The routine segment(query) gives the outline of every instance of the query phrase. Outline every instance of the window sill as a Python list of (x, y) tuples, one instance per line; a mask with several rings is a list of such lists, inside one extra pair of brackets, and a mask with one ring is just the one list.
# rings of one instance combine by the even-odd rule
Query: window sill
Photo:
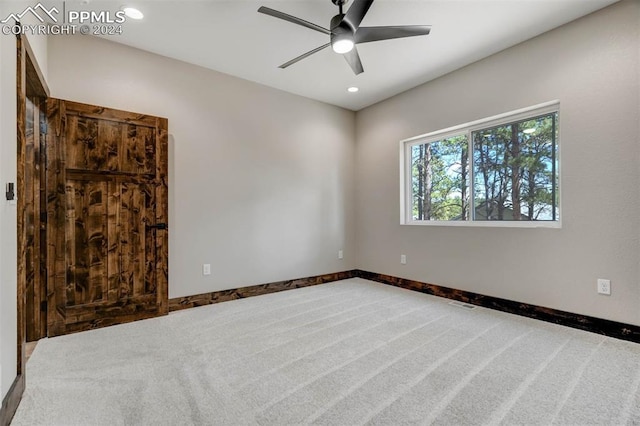
[(541, 221), (537, 222), (533, 221), (409, 221), (407, 222), (401, 222), (401, 225), (408, 226), (428, 226), (451, 227), (464, 227), (497, 228), (540, 228), (561, 229), (562, 227), (561, 221)]

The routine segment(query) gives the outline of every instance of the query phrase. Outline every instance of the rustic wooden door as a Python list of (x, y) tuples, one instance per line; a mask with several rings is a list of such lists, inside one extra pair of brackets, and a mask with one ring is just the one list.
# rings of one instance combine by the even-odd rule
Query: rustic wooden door
[(168, 283), (167, 176), (167, 119), (160, 118), (50, 98), (47, 103), (48, 128), (47, 139), (47, 193), (48, 335), (53, 336), (167, 314)]

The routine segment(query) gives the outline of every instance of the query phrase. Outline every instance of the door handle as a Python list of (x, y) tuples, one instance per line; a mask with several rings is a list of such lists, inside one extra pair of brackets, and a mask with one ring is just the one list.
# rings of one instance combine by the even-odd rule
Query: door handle
[(166, 230), (168, 229), (168, 225), (165, 223), (157, 223), (159, 224), (151, 225), (147, 225), (147, 229), (151, 229)]

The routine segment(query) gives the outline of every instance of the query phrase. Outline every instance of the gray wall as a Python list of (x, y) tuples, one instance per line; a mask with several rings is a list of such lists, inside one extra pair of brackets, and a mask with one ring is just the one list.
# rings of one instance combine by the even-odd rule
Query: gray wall
[[(640, 95), (639, 40), (640, 2), (627, 0), (361, 111), (357, 115), (356, 185), (357, 191), (357, 266), (361, 269), (404, 277), (493, 296), (640, 325), (640, 176), (639, 107)], [(561, 189), (562, 229), (535, 229), (399, 226), (399, 140), (554, 99), (560, 99)], [(612, 295), (608, 297), (596, 294), (596, 278), (612, 279)], [(400, 265), (400, 253), (407, 254), (408, 265)]]
[(17, 287), (16, 272), (16, 205), (9, 204), (4, 197), (4, 189), (7, 182), (16, 182), (16, 145), (10, 141), (16, 141), (16, 42), (14, 37), (0, 36), (0, 94), (0, 237), (0, 367), (1, 371), (0, 386), (1, 394), (3, 399), (16, 376), (17, 356), (17, 334), (16, 291)]
[[(353, 176), (355, 113), (343, 109), (289, 94), (230, 76), (93, 37), (56, 37), (49, 37), (48, 83), (53, 97), (167, 117), (170, 135), (170, 298), (351, 269), (355, 266)], [(202, 263), (211, 263), (212, 276), (202, 276)], [(337, 252), (344, 249), (344, 260), (338, 260)]]

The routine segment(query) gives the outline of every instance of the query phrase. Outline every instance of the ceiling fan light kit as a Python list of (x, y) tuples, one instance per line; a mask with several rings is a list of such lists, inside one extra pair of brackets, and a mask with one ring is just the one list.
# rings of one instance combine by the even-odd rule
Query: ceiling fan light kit
[(347, 36), (348, 37), (340, 37), (332, 35), (331, 44), (333, 51), (339, 54), (344, 54), (350, 52), (354, 48), (355, 44), (351, 38)]
[(281, 65), (280, 68), (286, 68), (313, 54), (331, 46), (335, 53), (342, 54), (353, 71), (357, 75), (364, 71), (356, 45), (362, 43), (415, 36), (426, 35), (430, 34), (430, 26), (393, 26), (371, 27), (360, 27), (361, 23), (372, 4), (374, 0), (354, 0), (347, 12), (343, 14), (343, 6), (349, 0), (331, 0), (333, 4), (339, 7), (339, 13), (331, 19), (329, 29), (317, 25), (288, 14), (263, 6), (259, 8), (258, 12), (294, 23), (330, 36), (329, 43), (316, 48), (297, 57)]

